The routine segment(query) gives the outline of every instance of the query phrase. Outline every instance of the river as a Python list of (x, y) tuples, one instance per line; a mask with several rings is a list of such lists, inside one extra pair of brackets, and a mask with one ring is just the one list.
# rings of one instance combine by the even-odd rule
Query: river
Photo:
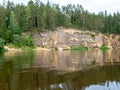
[(44, 51), (28, 51), (10, 52), (0, 53), (0, 90), (120, 90), (120, 50), (118, 49), (114, 49), (112, 50), (104, 51), (98, 50), (78, 51), (69, 51), (71, 50), (61, 51), (48, 50)]

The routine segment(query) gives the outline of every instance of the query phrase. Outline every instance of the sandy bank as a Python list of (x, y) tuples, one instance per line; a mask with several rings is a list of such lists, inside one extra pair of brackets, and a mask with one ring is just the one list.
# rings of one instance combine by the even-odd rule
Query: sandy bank
[[(16, 48), (7, 46), (3, 47), (9, 52), (11, 51), (11, 52), (24, 51), (24, 49), (20, 48)], [(50, 49), (39, 47), (37, 47), (31, 50), (37, 50), (35, 51), (40, 50), (47, 50), (45, 51), (50, 50), (52, 49)], [(26, 48), (26, 50), (27, 50), (27, 49)]]

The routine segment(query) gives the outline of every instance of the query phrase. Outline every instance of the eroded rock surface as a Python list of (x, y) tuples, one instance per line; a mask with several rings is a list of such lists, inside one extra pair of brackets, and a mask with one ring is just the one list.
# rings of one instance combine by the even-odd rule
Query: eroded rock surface
[(118, 35), (111, 35), (107, 36), (100, 33), (96, 33), (88, 31), (83, 31), (72, 29), (58, 28), (54, 31), (53, 31), (41, 32), (42, 33), (35, 32), (33, 35), (33, 39), (35, 43), (36, 46), (41, 46), (47, 48), (54, 48), (56, 47), (60, 49), (69, 49), (71, 45), (72, 46), (85, 46), (91, 48), (100, 47), (104, 44), (110, 47), (118, 47), (120, 46), (119, 37)]

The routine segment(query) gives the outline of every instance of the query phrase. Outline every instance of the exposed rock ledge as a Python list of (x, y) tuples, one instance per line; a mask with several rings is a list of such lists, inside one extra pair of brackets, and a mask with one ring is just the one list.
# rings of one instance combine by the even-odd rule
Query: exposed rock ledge
[[(40, 32), (42, 33), (34, 32), (33, 35), (33, 39), (35, 43), (36, 46), (41, 46), (47, 48), (54, 48), (56, 47), (61, 50), (62, 49), (70, 49), (70, 46), (85, 46), (90, 48), (99, 47), (103, 45), (104, 44), (112, 48), (117, 47), (119, 48), (120, 47), (120, 43), (119, 40), (120, 36), (118, 35), (112, 35), (114, 34), (107, 36), (100, 33), (98, 33), (87, 31), (82, 31), (74, 29), (56, 28), (58, 29), (54, 31)], [(25, 33), (22, 35), (28, 35), (28, 32), (27, 34)]]

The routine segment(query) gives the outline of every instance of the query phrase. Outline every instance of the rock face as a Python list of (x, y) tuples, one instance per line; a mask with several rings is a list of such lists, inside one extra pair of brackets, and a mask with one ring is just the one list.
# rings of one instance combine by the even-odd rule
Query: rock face
[(50, 31), (39, 33), (37, 33), (37, 32), (33, 34), (33, 39), (35, 43), (36, 46), (42, 46), (46, 48), (56, 48), (54, 47), (65, 49), (69, 49), (71, 45), (72, 46), (83, 46), (91, 48), (99, 47), (103, 45), (103, 44), (107, 45), (111, 47), (117, 47), (115, 46), (119, 47), (120, 45), (119, 40), (119, 36), (114, 35), (106, 36), (102, 34), (101, 33), (97, 34), (93, 32), (87, 31), (82, 31), (73, 29), (57, 28), (58, 29), (54, 31)]

